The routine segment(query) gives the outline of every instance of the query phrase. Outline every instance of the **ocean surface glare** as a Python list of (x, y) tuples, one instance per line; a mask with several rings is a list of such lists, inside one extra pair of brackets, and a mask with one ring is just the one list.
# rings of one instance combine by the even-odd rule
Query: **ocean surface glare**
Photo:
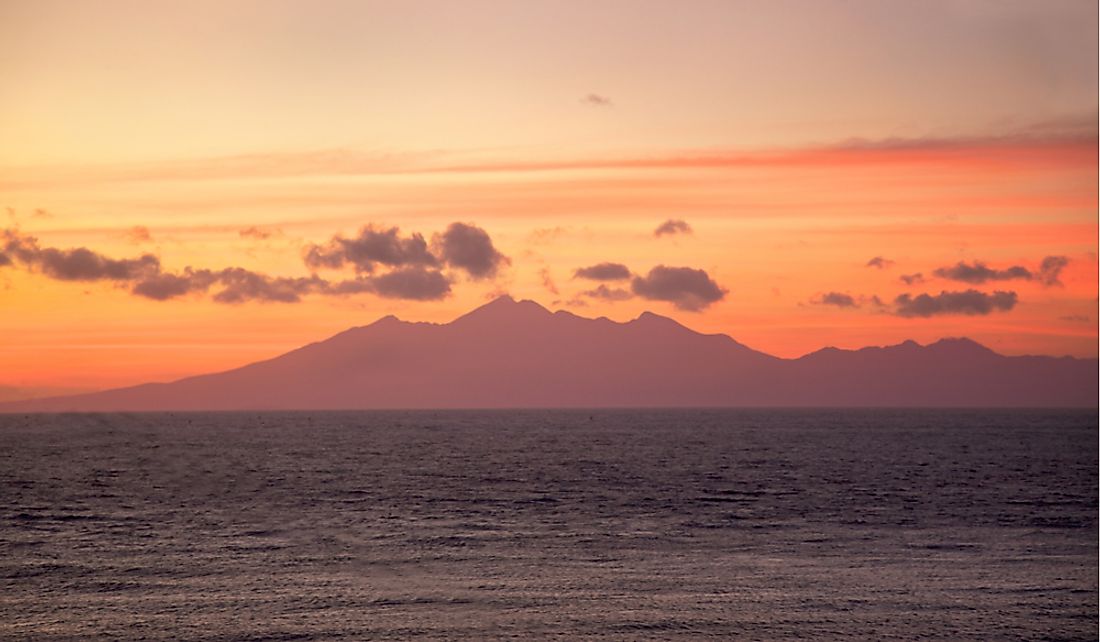
[(561, 638), (566, 639), (897, 639), (969, 640), (1098, 638), (1098, 430), (1096, 411), (774, 410), (573, 411), (0, 415), (0, 639), (292, 640)]

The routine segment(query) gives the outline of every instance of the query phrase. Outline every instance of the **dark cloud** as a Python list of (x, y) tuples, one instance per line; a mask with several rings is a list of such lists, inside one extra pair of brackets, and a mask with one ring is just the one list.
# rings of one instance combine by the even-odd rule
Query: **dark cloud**
[(852, 296), (844, 293), (834, 292), (828, 292), (820, 297), (816, 302), (821, 305), (829, 305), (843, 308), (848, 307), (858, 307), (859, 305)]
[(362, 228), (356, 237), (346, 238), (337, 234), (324, 245), (312, 244), (305, 248), (304, 259), (307, 266), (313, 269), (337, 269), (349, 264), (359, 273), (373, 273), (377, 264), (393, 267), (412, 265), (435, 267), (440, 262), (428, 249), (427, 243), (420, 234), (415, 233), (406, 238), (402, 238), (397, 227), (383, 229), (370, 225)]
[[(323, 246), (315, 244), (305, 247), (303, 253), (303, 259), (306, 266), (312, 269), (338, 269), (344, 266), (347, 261), (344, 253), (337, 243), (331, 242)], [(373, 264), (370, 263), (368, 271), (373, 270)]]
[(315, 292), (327, 294), (328, 282), (314, 275), (310, 277), (274, 277), (238, 267), (227, 268), (216, 271), (188, 267), (178, 273), (159, 273), (147, 276), (134, 284), (131, 290), (133, 294), (160, 301), (166, 300), (197, 292), (205, 293), (215, 286), (222, 288), (213, 295), (213, 300), (220, 303), (235, 304), (251, 301), (293, 303), (300, 301), (302, 296)]
[(133, 285), (132, 292), (137, 295), (156, 300), (166, 300), (188, 294), (192, 292), (205, 292), (217, 279), (217, 275), (208, 270), (195, 270), (187, 267), (181, 274), (159, 273), (147, 276)]
[[(40, 246), (35, 238), (11, 229), (0, 232), (0, 267), (16, 263), (55, 279), (71, 281), (109, 281), (130, 285), (132, 294), (156, 300), (164, 300), (221, 287), (212, 297), (218, 302), (235, 303), (252, 300), (259, 301), (296, 302), (307, 294), (347, 294), (355, 292), (370, 292), (382, 297), (432, 300), (446, 297), (451, 291), (451, 279), (438, 270), (444, 265), (464, 271), (475, 279), (489, 278), (510, 261), (494, 247), (488, 234), (481, 227), (455, 222), (433, 240), (434, 253), (421, 234), (402, 236), (397, 228), (363, 227), (356, 237), (333, 236), (327, 243), (307, 246), (303, 254), (306, 265), (312, 269), (352, 266), (360, 276), (355, 279), (334, 283), (314, 275), (307, 277), (274, 277), (235, 266), (218, 270), (186, 268), (179, 272), (163, 271), (158, 256), (146, 254), (130, 259), (112, 259), (86, 248), (60, 249)], [(238, 231), (242, 238), (269, 239), (275, 232), (252, 227)], [(146, 227), (131, 229), (131, 236), (139, 240), (152, 239)], [(391, 269), (383, 274), (375, 274), (380, 265)]]
[(1047, 256), (1042, 260), (1037, 277), (1044, 285), (1051, 286), (1062, 286), (1061, 281), (1059, 279), (1061, 271), (1068, 265), (1069, 259), (1064, 256)]
[(875, 256), (866, 263), (864, 267), (872, 267), (880, 269), (884, 269), (893, 265), (894, 261), (885, 258), (881, 256)]
[(630, 299), (633, 295), (631, 292), (621, 288), (608, 288), (606, 285), (602, 284), (594, 289), (582, 292), (582, 295), (598, 299), (609, 301), (620, 301)]
[(490, 236), (482, 229), (473, 225), (457, 222), (451, 224), (447, 230), (433, 239), (442, 261), (451, 267), (464, 270), (474, 279), (484, 279), (494, 277), (499, 269), (510, 264), (510, 260), (498, 251), (493, 245)]
[(440, 271), (416, 266), (410, 266), (393, 270), (382, 275), (362, 277), (343, 281), (328, 286), (325, 291), (329, 294), (343, 295), (367, 292), (386, 298), (417, 300), (439, 300), (449, 295), (451, 291), (450, 282)]
[(610, 98), (606, 96), (594, 93), (590, 93), (581, 98), (581, 102), (584, 104), (595, 107), (607, 107), (613, 104)]
[(372, 278), (375, 293), (386, 298), (392, 298), (422, 300), (436, 300), (444, 298), (451, 292), (450, 283), (442, 273), (437, 270), (431, 270), (418, 267), (411, 267), (397, 270)]
[(98, 280), (131, 281), (160, 271), (160, 260), (152, 254), (144, 254), (134, 259), (112, 259), (84, 247), (65, 249), (41, 247), (35, 237), (25, 235), (16, 230), (3, 230), (1, 250), (7, 256), (7, 264), (18, 261), (28, 268), (58, 280), (73, 281), (94, 281)]
[(1001, 270), (989, 268), (985, 263), (977, 261), (972, 264), (960, 262), (954, 266), (935, 269), (934, 275), (941, 278), (974, 284), (980, 284), (990, 281), (998, 281), (1019, 279), (1029, 280), (1034, 277), (1029, 270), (1021, 266), (1014, 266)]
[(898, 279), (908, 285), (913, 285), (923, 283), (925, 279), (924, 280), (923, 273), (917, 273), (902, 275)]
[(581, 278), (599, 281), (605, 281), (624, 280), (629, 279), (632, 275), (630, 270), (624, 265), (616, 263), (605, 262), (594, 265), (577, 269), (574, 273), (574, 278)]
[(831, 291), (817, 297), (809, 302), (815, 305), (831, 306), (843, 309), (854, 309), (861, 308), (865, 305), (869, 305), (877, 308), (883, 308), (887, 306), (878, 295), (861, 295), (855, 296), (841, 292)]
[(1032, 280), (1037, 281), (1047, 286), (1058, 286), (1062, 284), (1059, 279), (1061, 271), (1069, 264), (1069, 259), (1064, 256), (1047, 256), (1041, 262), (1038, 271), (1034, 272), (1022, 266), (1013, 266), (1003, 269), (996, 269), (988, 267), (984, 262), (976, 261), (971, 265), (961, 261), (952, 267), (939, 268), (934, 271), (935, 276), (942, 278), (974, 284), (980, 284), (990, 281), (1023, 280)]
[(645, 299), (672, 302), (679, 310), (698, 311), (724, 298), (728, 291), (721, 287), (702, 270), (683, 267), (669, 267), (662, 265), (652, 268), (646, 276), (636, 276), (630, 285), (633, 293)]
[(1010, 291), (996, 291), (990, 294), (971, 289), (964, 291), (941, 291), (939, 295), (920, 294), (915, 297), (905, 294), (898, 296), (894, 302), (896, 315), (904, 317), (928, 317), (942, 315), (987, 315), (996, 311), (1008, 311), (1014, 308), (1017, 303), (1017, 293)]
[(657, 227), (654, 232), (654, 236), (659, 237), (666, 235), (685, 234), (691, 234), (693, 231), (690, 225), (685, 221), (676, 219), (668, 219)]
[(221, 303), (240, 303), (251, 300), (273, 302), (295, 303), (299, 301), (302, 295), (323, 290), (327, 284), (324, 280), (314, 276), (307, 278), (273, 277), (241, 268), (227, 268), (216, 273), (217, 280), (224, 288), (213, 296), (214, 300)]
[(106, 280), (129, 281), (160, 270), (159, 258), (151, 254), (145, 254), (133, 259), (111, 259), (86, 248), (59, 250), (55, 248), (43, 248), (37, 256), (35, 265), (42, 273), (59, 280), (84, 281)]
[(217, 288), (212, 300), (230, 304), (250, 301), (294, 303), (307, 294), (336, 295), (369, 292), (382, 297), (421, 300), (441, 299), (450, 293), (450, 281), (438, 270), (415, 265), (396, 268), (386, 273), (332, 283), (315, 275), (307, 277), (276, 277), (238, 267), (231, 267), (218, 270), (186, 268), (178, 272), (163, 271), (158, 257), (149, 254), (133, 259), (115, 260), (85, 248), (59, 249), (40, 246), (36, 239), (14, 230), (2, 230), (0, 234), (0, 266), (19, 264), (57, 280), (78, 281), (108, 281), (128, 285), (134, 295), (160, 301), (171, 299), (193, 293), (204, 293)]

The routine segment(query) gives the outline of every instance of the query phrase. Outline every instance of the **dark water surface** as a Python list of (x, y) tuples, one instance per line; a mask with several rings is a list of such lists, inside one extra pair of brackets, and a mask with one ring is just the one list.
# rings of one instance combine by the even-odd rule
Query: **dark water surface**
[(1091, 411), (541, 411), (0, 416), (0, 639), (312, 640), (505, 638), (626, 639), (1097, 639), (1097, 415)]

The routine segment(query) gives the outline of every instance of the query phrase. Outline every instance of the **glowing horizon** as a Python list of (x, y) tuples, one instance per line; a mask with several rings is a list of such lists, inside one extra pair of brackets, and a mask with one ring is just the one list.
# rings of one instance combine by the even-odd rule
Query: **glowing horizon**
[[(1098, 355), (1097, 6), (1087, 3), (943, 2), (916, 5), (902, 2), (660, 3), (406, 3), (199, 2), (176, 6), (117, 1), (83, 5), (59, 2), (7, 3), (0, 11), (0, 68), (11, 81), (0, 107), (0, 272), (0, 388), (106, 388), (223, 370), (273, 356), (390, 314), (412, 321), (446, 322), (503, 293), (584, 316), (628, 320), (649, 309), (701, 332), (722, 333), (769, 355), (796, 357), (827, 346), (850, 348), (966, 336), (1004, 354)], [(391, 235), (402, 256), (338, 254), (366, 228)], [(605, 263), (623, 266), (628, 277), (590, 278), (576, 271)], [(137, 261), (144, 254), (156, 258), (111, 272), (76, 261)]]

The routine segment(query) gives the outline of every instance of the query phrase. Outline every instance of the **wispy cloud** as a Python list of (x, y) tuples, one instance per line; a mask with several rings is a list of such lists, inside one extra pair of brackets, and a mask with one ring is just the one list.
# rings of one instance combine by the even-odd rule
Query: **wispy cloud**
[(241, 238), (245, 238), (259, 240), (268, 240), (277, 237), (283, 236), (283, 232), (279, 227), (271, 228), (256, 226), (250, 226), (239, 230), (238, 234)]
[(1063, 134), (1024, 133), (999, 137), (980, 137), (853, 140), (833, 145), (787, 149), (728, 150), (703, 152), (691, 151), (651, 156), (591, 157), (559, 160), (517, 159), (461, 160), (474, 154), (439, 151), (401, 154), (364, 152), (343, 149), (290, 153), (253, 154), (182, 161), (101, 166), (54, 166), (6, 168), (0, 188), (12, 189), (92, 182), (133, 181), (184, 181), (281, 178), (313, 176), (366, 176), (447, 173), (538, 172), (592, 169), (684, 169), (750, 167), (819, 166), (950, 163), (993, 168), (1025, 164), (1096, 166), (1097, 135), (1094, 131)]
[(549, 268), (544, 267), (540, 269), (538, 274), (541, 279), (543, 288), (552, 294), (559, 296), (560, 292), (552, 276)]
[(613, 105), (612, 100), (607, 96), (595, 93), (589, 93), (581, 98), (581, 102), (586, 105), (593, 107), (609, 107)]
[(149, 243), (153, 241), (152, 235), (148, 227), (139, 225), (130, 228), (125, 235), (128, 242), (135, 244)]
[(581, 293), (584, 296), (611, 302), (627, 300), (633, 298), (633, 294), (628, 290), (621, 288), (609, 288), (606, 284), (601, 284), (594, 289), (585, 291)]

